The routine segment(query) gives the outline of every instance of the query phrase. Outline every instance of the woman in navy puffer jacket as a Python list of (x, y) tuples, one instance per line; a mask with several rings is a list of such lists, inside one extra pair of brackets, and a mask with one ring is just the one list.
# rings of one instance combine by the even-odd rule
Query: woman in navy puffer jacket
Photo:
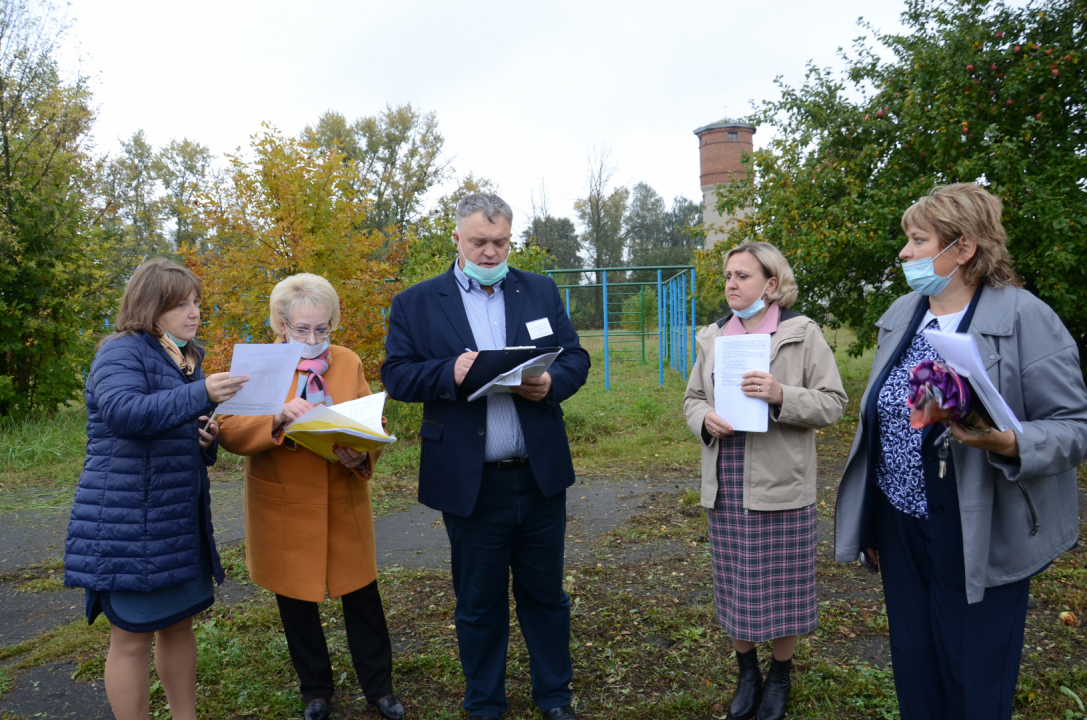
[(191, 617), (213, 604), (213, 586), (223, 581), (223, 571), (213, 542), (207, 467), (216, 460), (218, 426), (202, 427), (214, 405), (233, 397), (247, 378), (231, 378), (224, 372), (205, 378), (200, 366), (204, 352), (193, 342), (199, 323), (199, 281), (193, 273), (167, 260), (152, 260), (139, 267), (127, 286), (117, 318), (115, 333), (102, 342), (88, 374), (86, 390), (88, 425), (87, 455), (72, 509), (65, 554), (65, 585), (86, 588), (88, 622), (104, 612), (111, 624), (110, 646), (105, 668), (106, 692), (117, 720), (147, 720), (149, 712), (149, 659), (154, 638), (156, 668), (175, 720), (195, 720), (196, 643)]

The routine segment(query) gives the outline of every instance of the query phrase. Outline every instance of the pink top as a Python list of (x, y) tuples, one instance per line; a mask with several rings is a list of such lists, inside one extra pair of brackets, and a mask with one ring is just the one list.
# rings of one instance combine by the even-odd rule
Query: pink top
[(743, 325), (741, 320), (737, 315), (733, 314), (722, 330), (722, 336), (728, 336), (750, 334), (771, 334), (776, 331), (780, 320), (781, 310), (779, 306), (775, 303), (771, 303), (768, 307), (763, 317), (754, 330), (749, 333)]

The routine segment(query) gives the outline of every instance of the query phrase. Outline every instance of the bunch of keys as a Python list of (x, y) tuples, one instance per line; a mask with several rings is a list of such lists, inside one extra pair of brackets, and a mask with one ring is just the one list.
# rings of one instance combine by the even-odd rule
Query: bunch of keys
[(947, 468), (947, 461), (950, 456), (951, 427), (949, 426), (935, 441), (938, 446), (937, 455), (939, 462), (939, 466), (938, 475), (941, 479), (945, 477)]

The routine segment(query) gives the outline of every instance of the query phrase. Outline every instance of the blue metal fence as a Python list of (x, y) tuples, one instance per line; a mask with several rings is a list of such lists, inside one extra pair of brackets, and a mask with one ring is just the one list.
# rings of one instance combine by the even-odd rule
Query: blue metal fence
[[(616, 347), (624, 343), (642, 343), (641, 361), (645, 361), (645, 338), (656, 336), (658, 345), (658, 383), (663, 386), (665, 364), (685, 378), (695, 359), (695, 270), (693, 266), (653, 266), (647, 267), (561, 269), (549, 271), (549, 276), (596, 274), (601, 282), (595, 283), (558, 284), (559, 289), (564, 291), (567, 315), (571, 315), (571, 290), (586, 290), (600, 287), (602, 298), (602, 330), (580, 328), (578, 333), (582, 338), (599, 337), (603, 338), (605, 388), (610, 390), (610, 372), (613, 359), (633, 359), (620, 356), (631, 351)], [(646, 287), (655, 288), (657, 299), (657, 327), (655, 331), (647, 330), (644, 297)], [(656, 279), (649, 281), (630, 281), (627, 274), (636, 271), (656, 272)], [(629, 300), (641, 292), (641, 312), (624, 309)], [(631, 324), (640, 324), (640, 329), (628, 329)]]

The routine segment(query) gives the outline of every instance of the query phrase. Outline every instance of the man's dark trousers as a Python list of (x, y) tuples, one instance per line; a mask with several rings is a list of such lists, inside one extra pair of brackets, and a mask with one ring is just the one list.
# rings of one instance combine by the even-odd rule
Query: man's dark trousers
[(529, 652), (533, 699), (542, 711), (571, 703), (570, 599), (562, 587), (566, 514), (566, 490), (548, 498), (542, 494), (529, 466), (518, 469), (498, 470), (485, 466), (478, 501), (470, 517), (443, 514), (451, 546), (452, 573), (457, 602), (455, 617), (461, 660), (467, 684), (464, 708), (470, 715), (501, 716), (508, 708), (505, 690), (506, 663), (509, 632), (509, 577), (512, 570), (517, 617)]

